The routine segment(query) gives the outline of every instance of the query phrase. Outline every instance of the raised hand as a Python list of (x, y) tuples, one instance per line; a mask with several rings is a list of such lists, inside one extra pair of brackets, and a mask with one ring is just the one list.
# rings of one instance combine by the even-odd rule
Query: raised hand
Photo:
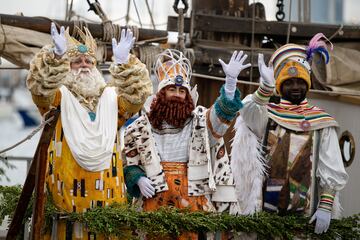
[(54, 53), (59, 56), (61, 56), (65, 53), (67, 49), (66, 38), (64, 34), (65, 33), (65, 29), (64, 26), (61, 26), (60, 31), (60, 33), (58, 32), (54, 22), (52, 22), (51, 25), (51, 34), (55, 48), (54, 46)]
[(115, 38), (112, 39), (112, 43), (113, 55), (116, 63), (119, 64), (123, 64), (128, 62), (129, 53), (132, 48), (135, 41), (135, 37), (133, 37), (133, 32), (129, 29), (128, 28), (126, 32), (124, 28), (121, 32), (121, 38), (119, 43), (118, 44)]
[(235, 93), (236, 87), (237, 78), (241, 71), (246, 68), (250, 67), (251, 65), (250, 63), (246, 64), (244, 64), (245, 59), (246, 61), (247, 55), (242, 53), (244, 52), (242, 51), (239, 52), (235, 51), (234, 52), (228, 64), (224, 63), (220, 58), (219, 61), (222, 66), (224, 72), (226, 76), (225, 89), (226, 96), (230, 99), (233, 99)]
[(327, 231), (330, 225), (331, 219), (331, 213), (332, 212), (318, 208), (312, 217), (309, 223), (311, 223), (315, 220), (316, 220), (315, 229), (315, 233), (317, 234), (321, 234)]
[(141, 193), (144, 197), (148, 198), (152, 198), (155, 194), (155, 189), (152, 185), (151, 182), (152, 184), (151, 180), (146, 177), (140, 177), (140, 178), (137, 183), (137, 184), (139, 187)]
[(243, 64), (247, 57), (247, 54), (243, 54), (243, 51), (240, 51), (239, 53), (236, 51), (235, 50), (228, 64), (225, 64), (220, 58), (219, 61), (222, 66), (223, 70), (227, 77), (233, 78), (237, 78), (239, 74), (242, 70), (251, 66), (251, 64), (250, 63), (243, 65), (245, 64)]
[(265, 62), (264, 61), (264, 55), (260, 53), (259, 52), (258, 59), (258, 66), (261, 78), (260, 77), (260, 82), (264, 84), (269, 87), (274, 87), (275, 83), (273, 67), (272, 65), (266, 66)]

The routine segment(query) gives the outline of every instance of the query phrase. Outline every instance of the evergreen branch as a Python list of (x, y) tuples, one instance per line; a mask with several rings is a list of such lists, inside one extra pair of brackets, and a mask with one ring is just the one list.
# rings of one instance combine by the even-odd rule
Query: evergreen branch
[[(183, 210), (168, 207), (152, 212), (143, 212), (125, 204), (121, 205), (117, 204), (102, 208), (94, 208), (84, 213), (68, 213), (59, 212), (53, 204), (51, 198), (48, 197), (45, 212), (46, 221), (48, 228), (51, 226), (54, 216), (60, 215), (68, 221), (74, 222), (78, 221), (86, 224), (90, 231), (108, 236), (114, 236), (130, 238), (138, 238), (132, 234), (135, 232), (156, 236), (177, 236), (184, 232), (216, 232), (216, 231), (237, 233), (235, 232), (256, 233), (259, 239), (270, 239), (274, 238), (287, 239), (292, 239), (296, 236), (297, 237), (316, 239), (360, 239), (360, 214), (358, 214), (338, 220), (332, 220), (329, 230), (321, 235), (314, 234), (314, 225), (308, 224), (309, 218), (297, 215), (280, 216), (272, 213), (262, 212), (249, 216), (235, 216), (223, 213), (191, 212), (187, 209)], [(3, 219), (7, 214), (11, 217), (14, 211), (22, 189), (18, 186), (12, 187), (4, 187), (0, 186), (0, 219)], [(32, 204), (30, 204), (26, 216), (26, 220), (31, 216)]]

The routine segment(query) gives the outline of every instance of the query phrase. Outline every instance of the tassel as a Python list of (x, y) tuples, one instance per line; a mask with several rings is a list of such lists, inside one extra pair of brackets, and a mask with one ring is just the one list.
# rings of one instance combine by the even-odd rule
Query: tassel
[(317, 33), (310, 41), (308, 46), (306, 50), (307, 57), (307, 61), (308, 61), (312, 60), (313, 56), (315, 53), (319, 53), (322, 54), (325, 59), (326, 64), (328, 63), (330, 58), (329, 55), (326, 42), (323, 40), (321, 39), (324, 39), (330, 43), (330, 49), (333, 50), (333, 45), (327, 37), (322, 33)]

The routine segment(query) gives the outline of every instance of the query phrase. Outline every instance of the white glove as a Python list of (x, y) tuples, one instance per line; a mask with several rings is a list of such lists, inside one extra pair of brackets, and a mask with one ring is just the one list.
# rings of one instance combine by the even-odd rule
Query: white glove
[(148, 198), (152, 198), (155, 194), (155, 189), (152, 185), (152, 181), (146, 177), (140, 177), (140, 178), (137, 183), (137, 184), (139, 187), (141, 193), (144, 197)]
[(312, 217), (309, 223), (311, 224), (316, 218), (315, 233), (318, 234), (322, 234), (323, 232), (327, 232), (328, 229), (330, 225), (331, 217), (331, 212), (318, 208)]
[(220, 58), (219, 61), (222, 66), (223, 70), (226, 75), (225, 90), (226, 95), (229, 99), (233, 99), (235, 92), (236, 88), (237, 78), (241, 71), (246, 68), (250, 67), (251, 65), (250, 63), (243, 65), (244, 61), (246, 60), (247, 56), (245, 53), (243, 56), (243, 51), (237, 52), (235, 50), (228, 64), (225, 64)]
[(51, 25), (51, 35), (53, 40), (54, 46), (55, 44), (54, 52), (56, 55), (61, 56), (66, 53), (67, 48), (66, 39), (64, 34), (65, 30), (64, 26), (61, 26), (60, 31), (60, 33), (58, 33), (57, 29), (54, 22), (52, 22)]
[(272, 65), (267, 67), (265, 63), (264, 62), (264, 55), (260, 53), (258, 55), (258, 66), (260, 74), (260, 83), (262, 83), (269, 87), (274, 87), (275, 85), (275, 81), (273, 67)]
[(123, 64), (128, 62), (129, 53), (132, 48), (135, 41), (135, 37), (133, 37), (133, 32), (129, 29), (128, 28), (125, 34), (125, 29), (123, 29), (121, 33), (121, 38), (119, 43), (118, 44), (115, 38), (112, 39), (112, 45), (113, 53), (116, 64)]

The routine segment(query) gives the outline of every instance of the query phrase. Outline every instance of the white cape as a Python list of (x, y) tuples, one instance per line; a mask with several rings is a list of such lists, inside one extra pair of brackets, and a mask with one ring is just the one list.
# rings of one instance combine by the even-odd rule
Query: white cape
[(76, 162), (83, 168), (89, 171), (94, 172), (101, 171), (109, 168), (110, 166), (117, 129), (118, 106), (116, 93), (114, 87), (106, 87), (103, 92), (99, 100), (96, 111), (96, 117), (94, 121), (91, 121), (88, 111), (84, 108), (70, 91), (63, 85), (60, 89), (62, 95), (61, 102), (61, 120), (65, 138)]

